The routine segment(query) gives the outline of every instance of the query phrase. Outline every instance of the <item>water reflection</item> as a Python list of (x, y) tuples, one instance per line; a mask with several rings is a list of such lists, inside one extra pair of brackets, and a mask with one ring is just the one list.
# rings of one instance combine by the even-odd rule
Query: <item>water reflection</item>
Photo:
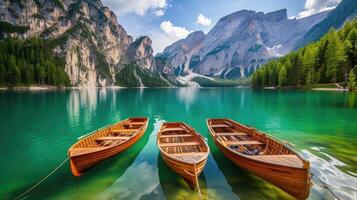
[(349, 94), (348, 92), (347, 99), (347, 104), (348, 108), (355, 108), (357, 105), (357, 92), (350, 92)]
[[(84, 119), (84, 121), (90, 121), (92, 116), (92, 113), (95, 112), (97, 104), (97, 95), (99, 91), (100, 96), (99, 100), (103, 99), (104, 101), (106, 98), (106, 92), (105, 88), (103, 93), (103, 89), (99, 90), (100, 91), (88, 88), (83, 88), (85, 89), (71, 90), (70, 92), (69, 99), (67, 103), (67, 109), (69, 116), (70, 121), (71, 120), (72, 124), (76, 124), (80, 123), (80, 120)], [(85, 113), (80, 113), (80, 109), (83, 109), (81, 108), (85, 109)]]
[[(158, 154), (158, 164), (157, 162), (158, 171), (160, 182), (161, 187), (165, 196), (167, 200), (174, 199), (200, 199), (197, 188), (194, 191), (190, 189), (190, 188), (186, 182), (177, 174), (169, 168), (163, 160), (159, 152)], [(209, 199), (207, 196), (207, 188), (206, 179), (204, 174), (203, 172), (199, 178), (199, 183), (201, 191), (202, 197), (204, 199)]]
[[(214, 159), (211, 154), (208, 159), (204, 171), (206, 179), (208, 191), (207, 192), (208, 199), (224, 199), (237, 200), (240, 198), (233, 192), (232, 191), (232, 187), (236, 187), (234, 186), (229, 185), (225, 177), (222, 173), (219, 167)], [(236, 174), (232, 174), (233, 177)], [(210, 148), (212, 148), (211, 145)]]
[(74, 90), (70, 92), (69, 99), (67, 103), (67, 112), (69, 116), (69, 118), (73, 125), (79, 123), (80, 115), (79, 111), (80, 107), (80, 99), (79, 92), (76, 90)]
[[(155, 178), (156, 174), (155, 166), (154, 166), (148, 162), (143, 162), (141, 163), (136, 163), (127, 170), (124, 175), (103, 192), (96, 196), (94, 199), (140, 199), (140, 197), (150, 193), (156, 189), (160, 184), (153, 184), (153, 178)], [(136, 181), (131, 181), (134, 179)]]
[(157, 148), (152, 148), (156, 143), (156, 134), (164, 120), (157, 118), (154, 121), (154, 125), (153, 129), (150, 134), (149, 140), (147, 144), (144, 148), (142, 152), (136, 157), (134, 162), (129, 168), (128, 166), (123, 175), (119, 177), (115, 182), (104, 191), (97, 195), (94, 199), (140, 199), (153, 195), (149, 195), (154, 191), (158, 194), (162, 194), (161, 188), (156, 168), (157, 158), (155, 155), (154, 157), (151, 151), (158, 152)]
[(111, 90), (110, 88), (108, 89), (104, 88), (100, 88), (99, 91), (99, 101), (106, 101), (107, 97), (107, 92)]
[(186, 106), (186, 110), (190, 108), (188, 107), (193, 103), (194, 103), (197, 97), (197, 95), (200, 90), (201, 89), (193, 87), (190, 87), (186, 88), (178, 88), (177, 95), (178, 99), (183, 102)]

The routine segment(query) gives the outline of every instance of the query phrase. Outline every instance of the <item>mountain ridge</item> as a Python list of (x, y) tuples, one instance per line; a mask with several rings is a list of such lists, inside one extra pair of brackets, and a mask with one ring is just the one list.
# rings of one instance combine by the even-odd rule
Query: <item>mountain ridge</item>
[[(248, 76), (252, 73), (260, 66), (270, 59), (284, 55), (288, 53), (299, 37), (306, 33), (312, 26), (319, 22), (326, 16), (328, 12), (320, 13), (306, 18), (298, 19), (288, 19), (286, 9), (283, 9), (266, 13), (247, 10), (243, 10), (232, 13), (219, 19), (215, 26), (206, 34), (202, 41), (197, 41), (189, 51), (184, 51), (180, 44), (189, 42), (182, 39), (172, 44), (161, 53), (156, 55), (156, 59), (160, 60), (156, 67), (163, 72), (170, 73), (177, 76), (181, 76), (192, 72), (208, 76), (229, 79), (239, 78)], [(180, 70), (180, 74), (176, 73)], [(195, 64), (192, 67), (191, 63)], [(176, 51), (171, 50), (176, 49)]]
[(295, 50), (296, 50), (301, 47), (305, 46), (310, 43), (318, 40), (324, 35), (332, 28), (336, 29), (340, 28), (344, 25), (345, 21), (348, 21), (352, 19), (356, 16), (357, 16), (357, 1), (353, 0), (343, 0), (335, 9), (330, 12), (326, 18), (319, 23), (314, 26), (295, 44), (294, 49)]

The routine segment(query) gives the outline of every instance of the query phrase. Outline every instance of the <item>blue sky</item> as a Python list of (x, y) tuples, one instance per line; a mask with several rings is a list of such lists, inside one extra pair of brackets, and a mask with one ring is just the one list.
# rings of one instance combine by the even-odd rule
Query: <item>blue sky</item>
[(102, 0), (104, 5), (107, 6), (116, 13), (119, 23), (124, 27), (127, 32), (135, 38), (141, 35), (148, 35), (153, 41), (153, 46), (155, 53), (161, 52), (167, 46), (180, 39), (185, 37), (192, 31), (202, 30), (206, 33), (213, 27), (220, 18), (231, 13), (244, 9), (258, 11), (269, 12), (285, 8), (287, 9), (289, 18), (295, 17), (300, 18), (333, 8), (342, 0)]

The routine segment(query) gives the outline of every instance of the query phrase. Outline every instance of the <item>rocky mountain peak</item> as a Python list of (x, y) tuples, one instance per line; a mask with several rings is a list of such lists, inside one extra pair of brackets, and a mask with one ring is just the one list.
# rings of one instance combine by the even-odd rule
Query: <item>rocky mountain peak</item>
[(268, 21), (272, 21), (277, 22), (282, 21), (288, 19), (287, 16), (287, 11), (286, 9), (282, 9), (280, 10), (279, 10), (268, 13), (265, 14), (265, 19)]
[(231, 22), (238, 19), (239, 18), (245, 17), (243, 18), (245, 18), (255, 14), (257, 12), (253, 11), (244, 9), (245, 10), (241, 10), (230, 14), (219, 19), (219, 22), (218, 20), (217, 25), (221, 23), (227, 22)]
[(164, 55), (173, 51), (180, 50), (187, 52), (191, 51), (194, 47), (198, 45), (204, 40), (206, 35), (201, 31), (195, 31), (191, 33), (185, 38), (180, 40), (165, 48), (163, 52)]
[(185, 74), (189, 69), (190, 63), (194, 62), (196, 64), (199, 59), (198, 52), (201, 47), (202, 43), (207, 36), (201, 31), (196, 31), (189, 34), (186, 38), (179, 40), (171, 45), (165, 48), (163, 52), (156, 55), (156, 71), (164, 72), (164, 73), (180, 75)]
[(195, 31), (191, 33), (186, 37), (187, 40), (192, 41), (199, 41), (204, 39), (205, 38), (205, 34), (201, 31)]
[(137, 38), (129, 47), (127, 51), (128, 58), (130, 63), (136, 63), (139, 67), (151, 70), (151, 71), (154, 70), (154, 58), (153, 54), (152, 41), (149, 37), (145, 36), (140, 36), (142, 37)]
[(245, 19), (251, 19), (265, 21), (277, 22), (282, 21), (288, 19), (287, 16), (287, 11), (286, 9), (283, 9), (279, 10), (267, 13), (259, 12), (248, 10), (241, 10), (228, 15), (224, 17), (223, 17), (218, 21), (217, 26), (222, 23), (224, 24), (229, 23), (234, 23), (235, 21), (238, 22)]

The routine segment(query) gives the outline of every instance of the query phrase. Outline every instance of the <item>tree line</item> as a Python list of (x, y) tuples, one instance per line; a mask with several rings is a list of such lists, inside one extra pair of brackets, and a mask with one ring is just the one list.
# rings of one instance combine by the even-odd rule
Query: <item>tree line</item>
[(64, 70), (65, 60), (54, 56), (52, 50), (45, 40), (36, 38), (24, 40), (9, 37), (0, 41), (0, 86), (18, 86), (36, 84), (47, 85), (66, 86), (70, 85), (69, 77)]
[(140, 82), (137, 77), (140, 77), (141, 83), (146, 87), (167, 87), (170, 85), (162, 78), (161, 78), (160, 74), (156, 74), (148, 70), (140, 68), (137, 64), (133, 63), (129, 64), (127, 64), (123, 66), (123, 67), (116, 75), (116, 85), (126, 87), (140, 87)]
[(333, 83), (339, 83), (345, 86), (349, 86), (354, 85), (352, 80), (354, 80), (357, 74), (357, 17), (355, 19), (347, 23), (338, 31), (332, 29), (322, 38), (317, 42), (308, 45), (283, 57), (269, 61), (269, 62), (257, 70), (252, 76), (252, 86), (257, 87), (286, 86), (300, 87), (303, 86), (311, 86), (312, 84)]

